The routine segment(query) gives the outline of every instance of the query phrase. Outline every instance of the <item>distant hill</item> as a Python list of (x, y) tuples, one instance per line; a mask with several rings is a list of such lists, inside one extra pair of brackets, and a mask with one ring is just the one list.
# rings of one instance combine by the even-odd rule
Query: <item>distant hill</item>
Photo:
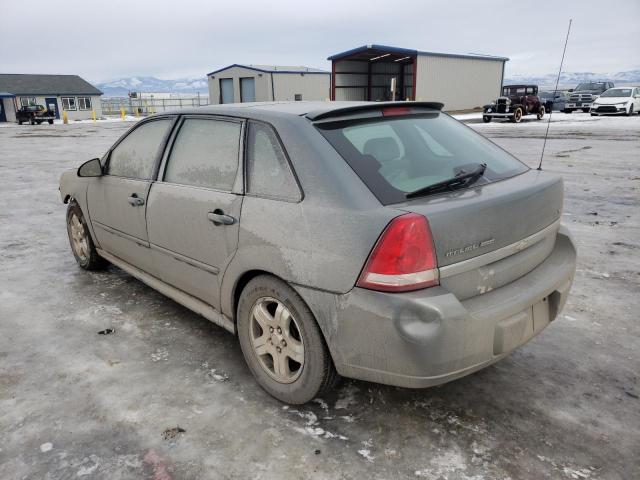
[[(579, 83), (593, 81), (611, 81), (615, 84), (640, 84), (640, 69), (634, 70), (612, 73), (574, 72), (563, 72), (560, 78), (560, 86), (569, 88), (574, 87)], [(550, 73), (537, 76), (519, 75), (513, 75), (505, 78), (504, 84), (518, 84), (522, 83), (531, 84), (536, 84), (542, 86), (551, 86), (555, 85), (557, 74)]]
[(127, 96), (129, 92), (155, 92), (191, 94), (208, 94), (208, 86), (206, 77), (196, 77), (165, 80), (147, 76), (134, 76), (95, 84), (107, 97), (116, 97)]

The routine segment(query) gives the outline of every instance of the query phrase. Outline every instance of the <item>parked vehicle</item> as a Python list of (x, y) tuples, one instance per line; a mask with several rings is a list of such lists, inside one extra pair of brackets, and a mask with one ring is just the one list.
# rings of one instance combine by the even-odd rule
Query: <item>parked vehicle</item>
[(592, 116), (600, 115), (623, 114), (630, 116), (636, 113), (640, 113), (640, 87), (619, 87), (610, 89), (601, 94), (593, 103), (590, 110)]
[(613, 82), (588, 82), (586, 83), (580, 83), (575, 89), (569, 90), (570, 94), (569, 98), (563, 111), (566, 113), (571, 113), (576, 110), (581, 109), (584, 113), (589, 112), (592, 102), (601, 94), (608, 89), (613, 88), (614, 86)]
[(542, 104), (545, 106), (545, 111), (550, 112), (553, 110), (558, 111), (562, 111), (565, 107), (566, 101), (568, 97), (566, 93), (557, 89), (556, 91), (547, 91), (539, 92), (538, 95)]
[(446, 383), (492, 364), (542, 331), (564, 306), (574, 275), (576, 252), (568, 230), (560, 225), (564, 184), (556, 174), (532, 170), (502, 149), (443, 112), (441, 103), (409, 102), (285, 102), (250, 106), (220, 105), (151, 116), (136, 124), (100, 159), (93, 159), (61, 176), (60, 192), (67, 209), (67, 228), (73, 254), (82, 269), (103, 269), (109, 261), (167, 296), (238, 335), (246, 362), (260, 385), (273, 396), (288, 403), (305, 403), (333, 386), (338, 375), (387, 384), (418, 388)]
[(39, 125), (45, 121), (50, 124), (54, 124), (55, 113), (48, 109), (42, 105), (31, 105), (27, 106), (22, 106), (16, 113), (16, 120), (20, 126), (24, 122), (28, 122), (32, 125), (37, 124)]
[(542, 119), (545, 113), (545, 107), (538, 96), (538, 87), (535, 85), (509, 85), (502, 88), (502, 96), (492, 103), (483, 107), (483, 120), (486, 124), (494, 118), (507, 118), (516, 123), (521, 122), (523, 116), (532, 114), (536, 115), (539, 120)]

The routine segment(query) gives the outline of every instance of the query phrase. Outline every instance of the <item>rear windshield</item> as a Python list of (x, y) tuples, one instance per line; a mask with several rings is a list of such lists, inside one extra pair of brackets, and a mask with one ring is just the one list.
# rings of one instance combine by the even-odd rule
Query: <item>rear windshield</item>
[(479, 164), (486, 163), (487, 167), (482, 178), (473, 185), (488, 183), (520, 174), (528, 170), (526, 166), (502, 149), (445, 113), (435, 111), (430, 113), (392, 117), (379, 117), (348, 121), (315, 124), (322, 134), (348, 163), (383, 205), (405, 201), (407, 193), (450, 179), (458, 174), (475, 170)]

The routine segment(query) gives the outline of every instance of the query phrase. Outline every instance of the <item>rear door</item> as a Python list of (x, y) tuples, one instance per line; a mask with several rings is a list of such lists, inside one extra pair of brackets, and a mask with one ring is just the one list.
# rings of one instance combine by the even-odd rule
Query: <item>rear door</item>
[(90, 217), (100, 247), (110, 253), (147, 272), (153, 274), (153, 265), (149, 251), (149, 244), (145, 219), (148, 193), (157, 169), (158, 163), (175, 117), (163, 117), (140, 123), (115, 145), (108, 154), (105, 168), (106, 174), (90, 183), (87, 192), (87, 200)]
[(219, 310), (219, 291), (223, 273), (237, 248), (240, 213), (242, 202), (242, 180), (238, 174), (242, 149), (243, 122), (226, 118), (206, 116), (185, 116), (175, 132), (172, 146), (165, 155), (161, 172), (149, 195), (147, 221), (152, 257), (160, 278), (164, 281), (206, 302)]

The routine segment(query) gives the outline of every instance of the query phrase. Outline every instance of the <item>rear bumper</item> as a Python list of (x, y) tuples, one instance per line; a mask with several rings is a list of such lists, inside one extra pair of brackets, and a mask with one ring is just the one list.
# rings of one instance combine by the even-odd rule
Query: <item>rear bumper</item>
[(323, 328), (338, 371), (343, 376), (404, 387), (419, 388), (442, 384), (478, 370), (498, 360), (542, 331), (558, 314), (565, 302), (573, 280), (576, 262), (576, 250), (567, 230), (562, 227), (558, 233), (555, 247), (545, 261), (523, 277), (496, 290), (462, 301), (442, 287), (435, 287), (419, 291), (399, 294), (385, 293), (356, 288), (344, 295), (320, 294), (307, 295), (301, 292), (312, 308), (323, 324), (332, 319), (330, 329)]

